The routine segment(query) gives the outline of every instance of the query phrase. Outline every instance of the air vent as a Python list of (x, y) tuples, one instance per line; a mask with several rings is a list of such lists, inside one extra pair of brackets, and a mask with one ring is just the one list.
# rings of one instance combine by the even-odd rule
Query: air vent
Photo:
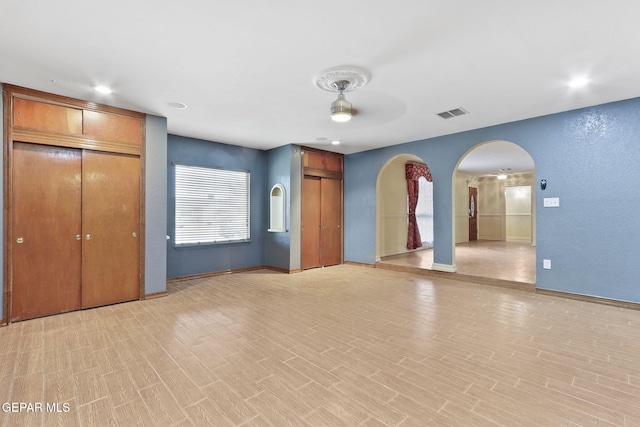
[(445, 119), (449, 119), (455, 117), (467, 114), (469, 112), (461, 108), (457, 108), (451, 110), (443, 112), (436, 114)]

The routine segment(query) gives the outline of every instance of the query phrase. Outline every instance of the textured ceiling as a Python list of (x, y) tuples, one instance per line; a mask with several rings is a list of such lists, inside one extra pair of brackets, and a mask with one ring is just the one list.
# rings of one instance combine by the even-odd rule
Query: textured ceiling
[[(99, 3), (80, 0), (36, 1), (0, 0), (3, 19), (0, 28), (0, 81), (167, 117), (169, 133), (266, 150), (286, 144), (303, 144), (345, 153), (350, 153), (640, 96), (640, 55), (635, 54), (640, 34), (640, 2), (625, 0), (603, 2), (575, 0), (525, 2), (512, 0), (478, 1), (405, 0), (400, 2), (374, 0), (328, 1), (313, 4), (294, 0), (224, 2), (220, 1), (114, 0)], [(325, 68), (351, 65), (366, 69), (372, 77), (366, 86), (346, 95), (359, 112), (348, 124), (333, 123), (327, 115), (335, 94), (318, 89), (313, 80)], [(435, 114), (461, 106), (471, 114), (445, 120)], [(568, 87), (570, 77), (585, 74), (591, 83), (581, 90)], [(101, 83), (114, 89), (111, 95), (98, 95), (92, 88)], [(186, 103), (187, 109), (174, 109), (170, 103)], [(341, 140), (340, 146), (330, 145), (331, 140)]]

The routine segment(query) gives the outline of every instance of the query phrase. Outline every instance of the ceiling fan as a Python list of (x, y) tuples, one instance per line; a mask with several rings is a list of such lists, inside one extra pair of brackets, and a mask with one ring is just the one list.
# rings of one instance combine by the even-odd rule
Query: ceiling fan
[(331, 104), (330, 111), (330, 116), (333, 121), (341, 123), (349, 121), (357, 112), (346, 98), (344, 92), (353, 91), (362, 87), (367, 84), (370, 79), (369, 73), (365, 70), (359, 67), (351, 66), (339, 66), (323, 70), (314, 80), (317, 87), (323, 90), (338, 93), (337, 99)]

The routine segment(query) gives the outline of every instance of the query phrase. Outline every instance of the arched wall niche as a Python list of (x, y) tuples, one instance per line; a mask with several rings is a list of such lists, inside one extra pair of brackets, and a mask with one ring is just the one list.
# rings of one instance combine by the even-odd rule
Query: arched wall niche
[(280, 184), (275, 184), (272, 188), (269, 195), (270, 207), (270, 225), (268, 231), (271, 232), (286, 232), (286, 194), (284, 186)]

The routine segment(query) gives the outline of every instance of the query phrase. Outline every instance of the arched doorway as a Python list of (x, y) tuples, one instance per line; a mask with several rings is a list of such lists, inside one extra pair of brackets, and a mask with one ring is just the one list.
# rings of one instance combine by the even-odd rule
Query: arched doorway
[[(488, 141), (472, 147), (460, 159), (453, 174), (454, 234), (454, 249), (453, 258), (458, 273), (501, 280), (535, 284), (535, 165), (530, 155), (518, 145), (507, 141)], [(472, 230), (478, 233), (475, 237)]]
[[(378, 175), (376, 187), (376, 260), (380, 261), (383, 257), (395, 256), (433, 247), (433, 184), (430, 171), (424, 161), (415, 155), (403, 154), (392, 158), (384, 164)], [(417, 233), (410, 236), (409, 229), (410, 223)], [(410, 198), (408, 187), (415, 188)], [(432, 267), (432, 255), (428, 268)], [(412, 182), (408, 185), (408, 174)]]

